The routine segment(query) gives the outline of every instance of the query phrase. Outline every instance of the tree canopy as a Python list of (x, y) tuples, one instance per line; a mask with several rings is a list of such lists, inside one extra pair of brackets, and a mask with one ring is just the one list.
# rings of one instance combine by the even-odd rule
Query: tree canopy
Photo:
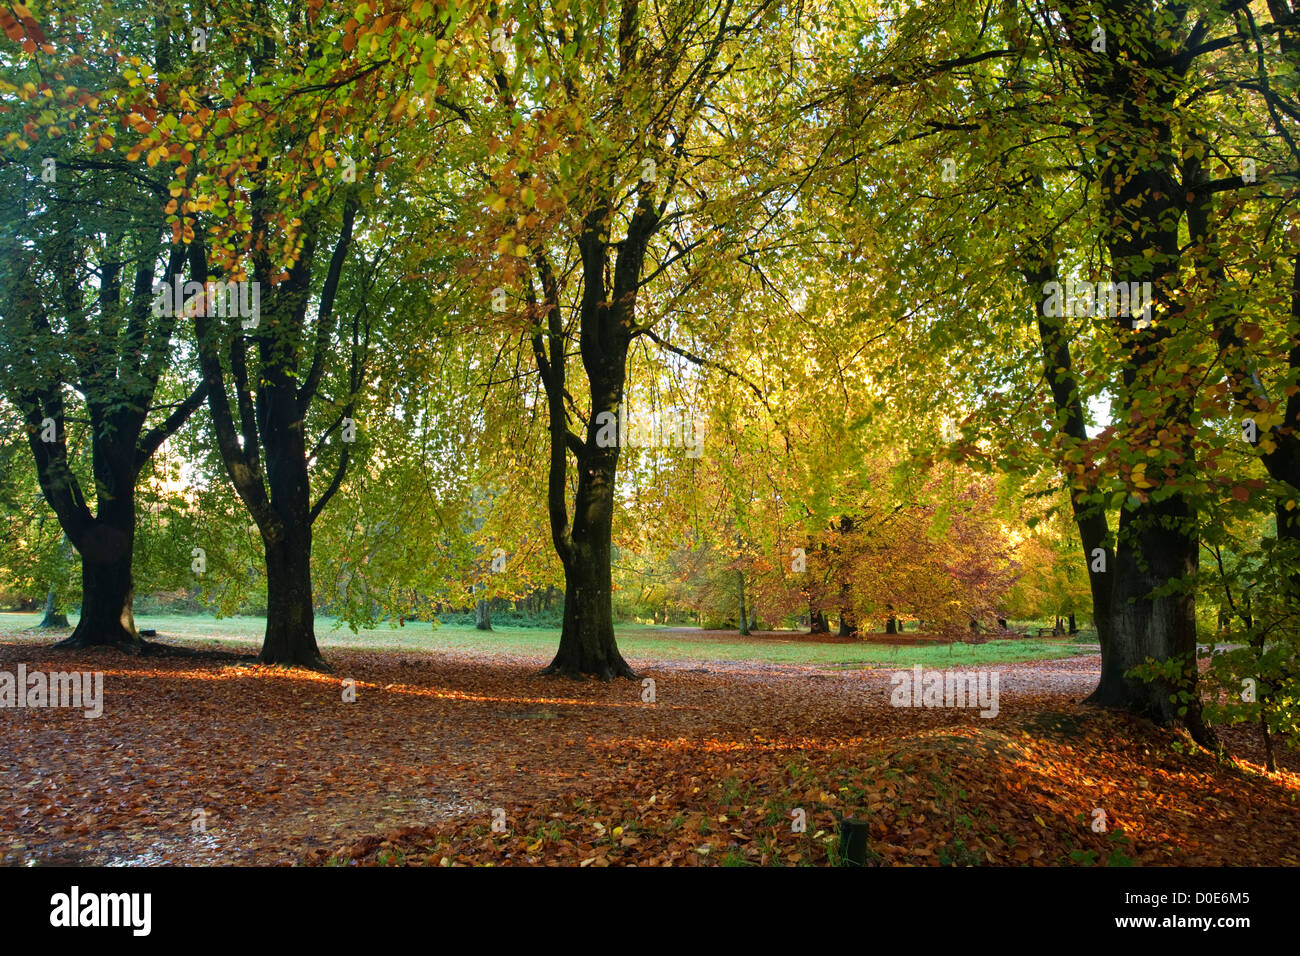
[[(1223, 703), (1211, 691), (1250, 678), (1266, 689), (1230, 714), (1292, 734), (1300, 544), (1300, 255), (1296, 251), (1300, 118), (1300, 11), (1277, 3), (926, 3), (746, 0), (431, 0), (167, 2), (12, 6), (0, 10), (0, 422), (0, 574), (7, 593), (59, 594), (82, 610), (70, 643), (140, 647), (131, 612), (135, 593), (181, 588), (212, 609), (265, 608), (264, 662), (327, 668), (314, 635), (318, 610), (357, 626), (494, 602), (556, 602), (562, 631), (549, 674), (637, 678), (615, 641), (615, 617), (826, 629), (833, 617), (845, 638), (912, 619), (945, 636), (1005, 630), (1007, 617), (1091, 619), (1103, 657), (1094, 702), (1186, 725), (1208, 746)], [(1196, 646), (1216, 633), (1245, 648), (1199, 677)]]

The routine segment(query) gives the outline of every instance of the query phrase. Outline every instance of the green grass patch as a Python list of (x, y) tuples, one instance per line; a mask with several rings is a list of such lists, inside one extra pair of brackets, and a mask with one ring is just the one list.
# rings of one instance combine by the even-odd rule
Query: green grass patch
[[(1089, 652), (1063, 643), (1030, 639), (989, 641), (981, 644), (896, 645), (879, 643), (813, 643), (794, 633), (789, 641), (771, 638), (750, 641), (737, 637), (705, 638), (655, 625), (629, 624), (616, 627), (617, 640), (624, 655), (633, 660), (747, 661), (815, 665), (835, 669), (878, 666), (885, 667), (965, 667), (985, 664), (1066, 657)], [(341, 648), (493, 653), (538, 657), (553, 656), (561, 634), (558, 628), (499, 627), (489, 632), (461, 626), (432, 627), (427, 621), (352, 631), (333, 618), (317, 617), (317, 639), (322, 649)], [(250, 652), (261, 646), (264, 618), (239, 616), (217, 619), (208, 615), (142, 614), (136, 618), (137, 628), (157, 630), (159, 640), (179, 640), (192, 646)], [(41, 615), (33, 613), (0, 613), (0, 633), (30, 637), (42, 633), (34, 629)]]

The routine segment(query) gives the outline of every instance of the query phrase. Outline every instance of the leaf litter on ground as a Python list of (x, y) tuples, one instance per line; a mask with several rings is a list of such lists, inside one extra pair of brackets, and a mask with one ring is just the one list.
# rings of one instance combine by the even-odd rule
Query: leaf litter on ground
[[(127, 657), (111, 650), (52, 652), (46, 640), (8, 634), (0, 645), (0, 669), (104, 671), (104, 716), (56, 708), (0, 710), (8, 753), (0, 773), (0, 851), (6, 865), (96, 864), (429, 865), (822, 865), (836, 863), (838, 822), (847, 815), (868, 824), (870, 863), (889, 865), (1141, 865), (1298, 864), (1293, 820), (1300, 788), (1295, 754), (1285, 753), (1281, 772), (1264, 775), (1255, 737), (1242, 727), (1219, 731), (1240, 759), (1221, 762), (1174, 731), (1079, 704), (1095, 684), (1099, 657), (1000, 664), (1000, 713), (988, 720), (975, 709), (891, 707), (891, 668), (831, 672), (819, 667), (731, 661), (650, 661), (634, 665), (656, 681), (654, 703), (643, 702), (640, 682), (575, 682), (538, 676), (545, 660), (505, 655), (332, 650), (333, 675), (209, 659)], [(344, 702), (343, 680), (355, 680), (356, 701)]]

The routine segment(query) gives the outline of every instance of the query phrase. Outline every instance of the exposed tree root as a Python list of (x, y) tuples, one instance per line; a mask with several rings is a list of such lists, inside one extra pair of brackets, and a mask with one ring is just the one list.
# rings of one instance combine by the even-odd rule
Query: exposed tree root
[(72, 635), (54, 643), (50, 648), (54, 650), (79, 650), (100, 647), (107, 647), (116, 649), (126, 654), (136, 656), (144, 653), (144, 647), (147, 642), (137, 637), (133, 639), (126, 637), (112, 641), (96, 640), (74, 631)]
[(304, 659), (280, 659), (276, 657), (268, 657), (264, 652), (256, 657), (256, 662), (267, 665), (291, 668), (295, 667), (326, 674), (333, 673), (333, 670), (319, 654), (310, 655)]
[(609, 682), (617, 678), (640, 680), (642, 676), (636, 672), (620, 657), (615, 663), (604, 662), (598, 666), (584, 668), (568, 661), (561, 662), (558, 657), (554, 661), (539, 673), (539, 676), (554, 677), (563, 677), (581, 682), (591, 676), (603, 682)]

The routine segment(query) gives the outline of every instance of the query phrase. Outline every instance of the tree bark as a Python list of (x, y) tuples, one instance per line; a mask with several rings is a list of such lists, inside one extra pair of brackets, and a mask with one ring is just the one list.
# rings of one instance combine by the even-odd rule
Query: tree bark
[[(73, 634), (53, 646), (64, 649), (109, 645), (137, 653), (143, 645), (134, 625), (132, 568), (135, 519), (135, 489), (140, 470), (202, 403), (206, 392), (202, 385), (176, 406), (163, 421), (145, 430), (158, 384), (170, 358), (176, 318), (167, 314), (151, 321), (152, 288), (161, 242), (153, 224), (140, 226), (142, 242), (133, 274), (126, 268), (127, 243), (119, 232), (103, 263), (97, 307), (87, 310), (70, 258), (82, 244), (72, 223), (58, 232), (67, 254), (55, 263), (65, 317), (74, 339), (73, 375), (29, 362), (21, 381), (4, 382), (5, 390), (22, 413), (42, 493), (82, 561), (82, 611)], [(74, 385), (85, 397), (96, 510), (92, 513), (70, 462), (65, 436), (64, 384)], [(26, 323), (33, 339), (57, 354), (53, 330), (30, 271), (22, 271), (12, 291), (20, 295), (5, 302), (5, 310)], [(172, 246), (164, 279), (170, 281), (184, 266), (184, 247)], [(46, 440), (47, 423), (53, 425), (54, 440)], [(90, 321), (99, 321), (99, 331), (92, 333)], [(107, 347), (120, 336), (121, 348)]]
[(1266, 763), (1266, 768), (1267, 772), (1272, 773), (1276, 772), (1277, 768), (1273, 739), (1268, 727), (1266, 717), (1262, 713), (1259, 722), (1262, 738), (1265, 747)]
[[(1122, 707), (1168, 724), (1181, 719), (1199, 744), (1217, 749), (1217, 741), (1202, 719), (1197, 684), (1195, 603), (1193, 581), (1199, 562), (1198, 516), (1185, 488), (1195, 475), (1192, 418), (1195, 394), (1163, 394), (1151, 384), (1160, 375), (1178, 317), (1170, 304), (1183, 255), (1179, 236), (1184, 190), (1174, 176), (1181, 166), (1181, 151), (1174, 141), (1173, 124), (1183, 78), (1171, 60), (1146, 35), (1153, 27), (1136, 4), (1121, 0), (1114, 13), (1135, 13), (1140, 23), (1135, 34), (1118, 36), (1084, 79), (1094, 100), (1092, 122), (1116, 131), (1099, 157), (1104, 242), (1118, 282), (1151, 282), (1150, 321), (1144, 328), (1133, 310), (1111, 318), (1122, 351), (1120, 403), (1127, 408), (1119, 424), (1135, 443), (1145, 443), (1158, 424), (1178, 442), (1178, 463), (1153, 476), (1155, 487), (1146, 495), (1132, 494), (1121, 512), (1110, 592), (1104, 615), (1112, 619), (1109, 652), (1104, 658), (1103, 682), (1090, 701)], [(1175, 680), (1141, 681), (1123, 675), (1146, 660), (1176, 661), (1182, 672)], [(1169, 699), (1176, 690), (1187, 692), (1188, 700), (1176, 703)]]
[[(612, 623), (611, 528), (619, 449), (600, 440), (610, 414), (622, 421), (628, 348), (640, 335), (700, 365), (700, 359), (657, 338), (651, 326), (638, 324), (637, 299), (643, 282), (648, 248), (675, 196), (678, 176), (640, 176), (629, 195), (613, 164), (602, 161), (606, 171), (595, 175), (572, 208), (585, 210), (577, 242), (581, 287), (576, 306), (577, 345), (586, 376), (590, 404), (585, 439), (569, 429), (565, 366), (569, 349), (559, 279), (544, 250), (533, 254), (533, 272), (541, 287), (541, 309), (533, 280), (527, 285), (532, 352), (546, 396), (550, 451), (547, 502), (552, 541), (565, 569), (566, 604), (559, 650), (546, 673), (636, 677), (617, 650)], [(646, 118), (637, 136), (680, 159), (697, 112), (706, 101), (706, 89), (717, 81), (714, 68), (732, 32), (729, 6), (709, 25), (712, 39), (697, 46), (675, 48), (670, 57), (692, 57), (694, 62), (685, 85), (668, 92), (660, 88), (652, 92), (665, 98), (644, 114), (642, 103), (633, 110)], [(609, 80), (620, 88), (632, 72), (646, 70), (645, 55), (638, 51), (643, 32), (637, 0), (622, 0), (617, 37), (619, 78)], [(571, 521), (567, 509), (569, 453), (575, 456), (578, 480)], [(624, 159), (641, 159), (640, 145), (629, 144)], [(504, 71), (497, 71), (497, 89), (510, 88)], [(614, 226), (626, 223), (622, 238), (612, 236)], [(521, 182), (532, 175), (521, 171)]]
[[(1103, 705), (1117, 705), (1123, 698), (1123, 674), (1111, 649), (1112, 576), (1114, 556), (1106, 514), (1101, 504), (1087, 499), (1095, 492), (1095, 481), (1086, 477), (1082, 487), (1070, 487), (1071, 507), (1089, 583), (1102, 661), (1099, 684), (1085, 702)], [(1083, 446), (1088, 440), (1083, 404), (1074, 375), (1069, 342), (1060, 318), (1044, 316), (1040, 307), (1037, 323), (1041, 346), (1044, 374), (1050, 389), (1060, 425), (1059, 436), (1064, 446), (1061, 450)], [(1045, 283), (1059, 280), (1058, 268), (1042, 247), (1026, 254), (1024, 273), (1035, 294), (1040, 296)]]
[[(660, 217), (644, 191), (613, 265), (613, 289), (607, 287), (610, 245), (605, 234), (612, 208), (608, 201), (599, 202), (584, 220), (579, 246), (582, 256), (582, 296), (579, 318), (579, 349), (588, 383), (590, 409), (585, 438), (569, 430), (565, 382), (566, 347), (558, 281), (546, 257), (539, 253), (534, 260), (543, 293), (542, 322), (531, 337), (532, 350), (547, 400), (550, 449), (547, 501), (552, 540), (565, 570), (565, 603), (561, 639), (555, 658), (542, 673), (576, 678), (588, 674), (604, 679), (638, 677), (618, 651), (612, 620), (612, 525), (617, 468), (623, 432), (627, 356), (635, 327), (635, 304), (646, 247)], [(578, 481), (570, 520), (567, 503), (568, 455), (576, 459)], [(539, 308), (530, 284), (529, 308)], [(609, 440), (611, 417), (615, 439)]]
[[(595, 414), (591, 416), (587, 438), (576, 451), (578, 459), (578, 485), (575, 497), (571, 530), (559, 536), (565, 545), (560, 550), (565, 576), (565, 599), (561, 640), (555, 656), (543, 673), (574, 678), (590, 674), (607, 681), (617, 676), (635, 680), (637, 676), (618, 651), (612, 620), (612, 526), (618, 447), (600, 447), (596, 438), (598, 430)], [(606, 379), (604, 396), (593, 396), (593, 409), (616, 411), (621, 401), (624, 358), (617, 361), (615, 388)], [(563, 486), (559, 486), (560, 509), (564, 511)], [(561, 446), (558, 453), (562, 459), (567, 451)], [(563, 524), (568, 525), (566, 513)]]
[(310, 523), (305, 523), (297, 527), (285, 528), (283, 536), (264, 539), (267, 573), (267, 620), (263, 644), (258, 660), (264, 664), (307, 667), (316, 670), (328, 670), (314, 637), (314, 607), (310, 568), (311, 538)]
[[(48, 587), (42, 622), (37, 626), (41, 628), (63, 628), (69, 625), (62, 596), (56, 583), (52, 581)], [(60, 558), (60, 570), (71, 557), (72, 547), (65, 531), (61, 539), (59, 552)], [(60, 574), (60, 580), (64, 575)]]
[(43, 628), (60, 628), (69, 626), (66, 614), (61, 608), (61, 602), (58, 597), (55, 589), (52, 584), (47, 591), (43, 617), (38, 627)]
[[(349, 444), (342, 443), (332, 480), (312, 504), (305, 419), (321, 382), (337, 324), (333, 309), (344, 266), (352, 246), (353, 226), (361, 203), (354, 192), (344, 200), (343, 214), (315, 309), (315, 326), (308, 337), (307, 316), (319, 229), (311, 229), (285, 281), (271, 282), (277, 269), (263, 250), (255, 253), (253, 274), (263, 290), (274, 289), (257, 325), (246, 336), (241, 329), (220, 326), (205, 314), (194, 317), (201, 366), (219, 450), (228, 475), (258, 528), (267, 558), (268, 616), (260, 662), (328, 671), (315, 639), (311, 567), (312, 525), (340, 486), (349, 462)], [(353, 321), (348, 373), (350, 396), (362, 390), (363, 364), (359, 315)], [(205, 280), (210, 276), (202, 241), (191, 244), (190, 255), (193, 273)], [(254, 202), (254, 233), (260, 235), (267, 229), (261, 191)], [(355, 410), (349, 396), (340, 415), (317, 446)], [(256, 341), (258, 364), (255, 376), (249, 374), (249, 338)], [(227, 350), (233, 389), (228, 388), (221, 355)], [(310, 364), (304, 369), (303, 339), (313, 341)]]
[(306, 440), (304, 430), (305, 404), (300, 401), (289, 359), (279, 354), (283, 346), (278, 343), (263, 349), (263, 380), (260, 394), (262, 439), (267, 451), (266, 481), (272, 518), (259, 524), (267, 560), (268, 617), (260, 661), (267, 664), (298, 665), (320, 670), (327, 669), (315, 639), (313, 593), (311, 578), (312, 521)]
[(69, 539), (81, 556), (82, 602), (79, 620), (71, 635), (53, 646), (62, 650), (95, 646), (114, 646), (134, 654), (142, 648), (142, 640), (134, 625), (132, 563), (135, 523), (135, 480), (134, 456), (116, 442), (101, 439), (95, 449), (95, 473), (102, 495), (96, 516), (83, 522), (74, 519), (68, 533)]
[(750, 629), (748, 623), (748, 615), (745, 596), (745, 587), (744, 574), (742, 570), (737, 569), (738, 583), (739, 617), (739, 627), (738, 631), (740, 636), (750, 636)]
[[(1061, 318), (1046, 316), (1037, 309), (1045, 376), (1056, 408), (1060, 449), (1091, 589), (1102, 660), (1100, 680), (1087, 703), (1128, 709), (1167, 722), (1181, 718), (1200, 744), (1216, 746), (1213, 735), (1203, 723), (1196, 693), (1194, 595), (1176, 582), (1195, 569), (1199, 551), (1194, 512), (1180, 484), (1194, 473), (1190, 436), (1191, 399), (1186, 396), (1161, 397), (1159, 408), (1134, 405), (1120, 424), (1135, 442), (1144, 442), (1155, 419), (1183, 445), (1172, 488), (1159, 489), (1160, 502), (1132, 495), (1121, 513), (1118, 540), (1112, 552), (1107, 519), (1086, 459), (1080, 469), (1064, 453), (1087, 445), (1082, 401), (1072, 368), (1069, 345)], [(1130, 16), (1139, 24), (1133, 36), (1114, 36), (1108, 51), (1090, 54), (1077, 24), (1091, 22), (1081, 15), (1073, 27), (1075, 49), (1090, 65), (1083, 78), (1093, 102), (1093, 124), (1117, 131), (1098, 155), (1103, 238), (1117, 282), (1151, 282), (1153, 325), (1140, 329), (1135, 314), (1110, 316), (1123, 357), (1121, 405), (1160, 393), (1146, 384), (1147, 367), (1157, 371), (1173, 324), (1156, 310), (1172, 299), (1168, 286), (1178, 278), (1181, 187), (1173, 177), (1180, 164), (1170, 121), (1181, 79), (1172, 61), (1143, 35), (1151, 23), (1136, 6), (1120, 0), (1110, 12)], [(1180, 661), (1185, 674), (1178, 687), (1191, 693), (1182, 716), (1168, 699), (1174, 688), (1161, 681), (1147, 683), (1125, 677), (1126, 671), (1147, 659)], [(1038, 297), (1048, 281), (1058, 281), (1053, 244), (1047, 238), (1025, 251), (1023, 272)]]
[[(610, 539), (599, 534), (579, 538), (575, 526), (575, 560), (565, 563), (566, 584), (562, 633), (557, 654), (543, 673), (574, 678), (590, 674), (607, 681), (619, 676), (635, 680), (638, 676), (622, 657), (617, 647), (612, 620), (612, 589)], [(612, 511), (612, 497), (609, 504)]]
[(475, 626), (477, 630), (491, 631), (492, 627), (490, 615), (490, 607), (489, 602), (485, 599), (477, 599), (475, 607)]
[[(1195, 598), (1190, 586), (1166, 595), (1152, 597), (1153, 591), (1168, 589), (1171, 581), (1190, 581), (1199, 568), (1199, 545), (1194, 513), (1182, 496), (1176, 495), (1159, 502), (1148, 502), (1123, 512), (1116, 561), (1114, 650), (1118, 666), (1126, 671), (1150, 658), (1159, 661), (1177, 657), (1194, 669), (1196, 657)], [(1165, 724), (1181, 719), (1177, 712), (1180, 705), (1170, 700), (1171, 693), (1182, 688), (1180, 681), (1125, 679), (1125, 705), (1130, 709)], [(1188, 708), (1189, 724), (1199, 718), (1199, 705)]]
[(133, 615), (133, 583), (131, 569), (134, 523), (134, 506), (120, 501), (115, 509), (118, 528), (100, 519), (84, 536), (80, 536), (82, 557), (82, 605), (77, 626), (69, 637), (55, 644), (54, 648), (69, 649), (96, 646), (113, 646), (135, 653), (142, 647), (142, 640), (135, 627)]

